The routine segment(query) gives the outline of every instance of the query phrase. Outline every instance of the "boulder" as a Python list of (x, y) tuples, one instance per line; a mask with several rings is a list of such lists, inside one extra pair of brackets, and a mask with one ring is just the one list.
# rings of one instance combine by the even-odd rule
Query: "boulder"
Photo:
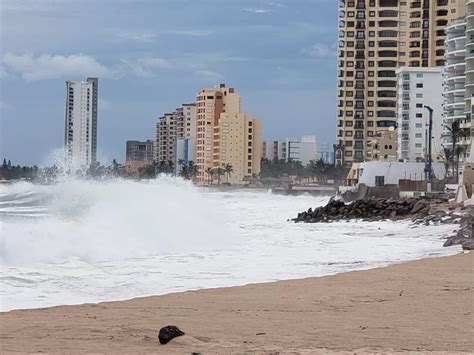
[(474, 239), (470, 238), (465, 238), (465, 240), (463, 240), (461, 244), (463, 249), (463, 250), (467, 250), (470, 251), (474, 250)]
[(426, 208), (427, 205), (426, 204), (424, 201), (418, 201), (413, 207), (411, 211), (410, 212), (411, 214), (415, 214), (421, 211)]
[(166, 344), (174, 338), (177, 337), (185, 335), (186, 334), (177, 327), (175, 326), (170, 325), (172, 326), (166, 326), (160, 329), (159, 334), (159, 340), (162, 345)]

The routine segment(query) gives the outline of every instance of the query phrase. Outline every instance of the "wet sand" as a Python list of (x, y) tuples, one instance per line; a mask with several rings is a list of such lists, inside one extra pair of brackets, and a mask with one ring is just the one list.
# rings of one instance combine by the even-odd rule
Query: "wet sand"
[[(135, 353), (190, 354), (195, 351), (204, 354), (306, 354), (349, 353), (426, 352), (431, 351), (449, 354), (474, 351), (474, 252), (454, 256), (421, 260), (373, 270), (346, 273), (332, 276), (228, 288), (195, 291), (92, 305), (65, 306), (33, 310), (19, 310), (0, 314), (1, 352), (84, 353)], [(158, 333), (161, 326), (176, 325), (186, 332), (186, 336), (175, 339), (166, 345), (159, 345)]]

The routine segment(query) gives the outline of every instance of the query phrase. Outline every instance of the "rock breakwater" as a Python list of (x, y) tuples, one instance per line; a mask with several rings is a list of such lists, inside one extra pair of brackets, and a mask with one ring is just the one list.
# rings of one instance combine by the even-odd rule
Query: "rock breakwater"
[(415, 224), (433, 225), (440, 224), (455, 224), (460, 227), (452, 233), (455, 235), (448, 236), (444, 246), (462, 245), (464, 249), (472, 250), (474, 246), (473, 231), (474, 216), (471, 211), (461, 206), (450, 203), (447, 198), (410, 198), (397, 200), (393, 199), (375, 198), (357, 200), (347, 204), (340, 200), (333, 199), (325, 206), (319, 207), (314, 209), (310, 208), (306, 211), (301, 212), (293, 221), (297, 223), (327, 223), (344, 220), (352, 220), (357, 219), (367, 221), (371, 221), (392, 220), (392, 221), (409, 219)]

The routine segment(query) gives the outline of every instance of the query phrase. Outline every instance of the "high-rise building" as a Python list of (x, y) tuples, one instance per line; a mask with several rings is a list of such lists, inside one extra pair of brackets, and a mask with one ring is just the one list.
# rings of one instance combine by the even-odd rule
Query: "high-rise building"
[(232, 88), (227, 88), (225, 84), (221, 84), (217, 87), (203, 89), (197, 94), (196, 101), (196, 157), (195, 161), (198, 171), (197, 180), (202, 182), (207, 179), (206, 173), (207, 169), (214, 167), (213, 146), (214, 148), (214, 131), (219, 129), (219, 122), (222, 113), (240, 113), (240, 95)]
[(473, 161), (474, 157), (472, 154), (473, 150), (474, 128), (474, 121), (472, 118), (474, 106), (474, 100), (472, 99), (474, 94), (474, 1), (470, 0), (466, 0), (467, 11), (466, 18), (466, 80), (465, 84), (466, 94), (465, 110), (466, 116), (460, 126), (465, 130), (465, 135), (466, 139), (461, 143), (465, 143), (465, 151), (466, 161)]
[[(183, 145), (183, 140), (186, 140), (187, 152), (195, 150), (189, 146), (194, 146), (196, 128), (196, 108), (194, 103), (190, 104), (184, 104), (173, 112), (164, 114), (164, 116), (160, 117), (156, 124), (155, 151), (155, 160), (159, 162), (172, 162), (176, 166), (178, 159), (184, 159), (184, 157), (179, 156), (185, 152), (181, 149)], [(178, 147), (180, 148), (178, 152)]]
[(166, 113), (161, 117), (158, 120), (156, 124), (155, 149), (155, 160), (158, 162), (174, 162), (175, 158), (176, 129), (176, 116), (174, 112), (172, 113)]
[(443, 95), (442, 76), (443, 68), (439, 67), (429, 68), (417, 68), (403, 67), (397, 70), (398, 80), (398, 109), (397, 113), (398, 127), (398, 159), (403, 161), (416, 162), (426, 161), (428, 154), (428, 136), (429, 112), (424, 106), (428, 106), (433, 109), (432, 140), (432, 161), (436, 161), (440, 155), (443, 131), (443, 106), (442, 108)]
[[(336, 161), (349, 166), (354, 162), (397, 156), (396, 112), (397, 108), (397, 77), (395, 71), (400, 67), (431, 67), (444, 65), (444, 55), (445, 27), (448, 21), (461, 17), (465, 12), (464, 0), (340, 0), (339, 23), (338, 116), (337, 138), (338, 143), (335, 147)], [(392, 140), (391, 144), (384, 144), (384, 153), (381, 158), (373, 144), (388, 137)]]
[(214, 132), (213, 168), (223, 168), (228, 164), (232, 165), (233, 171), (227, 178), (230, 183), (237, 184), (241, 184), (245, 182), (245, 178), (260, 175), (262, 146), (261, 133), (261, 125), (259, 120), (255, 117), (242, 113), (229, 113), (221, 113), (219, 122)]
[(176, 110), (177, 120), (177, 135), (175, 151), (175, 170), (176, 174), (180, 173), (181, 169), (180, 162), (189, 163), (190, 161), (194, 161), (195, 157), (196, 126), (196, 106), (194, 102), (190, 104), (184, 104)]
[(86, 82), (66, 82), (66, 101), (64, 138), (66, 166), (73, 171), (83, 168), (87, 168), (97, 160), (97, 132), (98, 90), (98, 78), (87, 78)]
[[(456, 149), (453, 153), (458, 164), (458, 169), (461, 174), (463, 171), (465, 158), (469, 158), (474, 134), (474, 127), (472, 123), (472, 117), (473, 107), (472, 96), (474, 93), (474, 34), (472, 34), (474, 30), (474, 2), (466, 0), (467, 16), (451, 21), (446, 28), (447, 37), (446, 42), (446, 63), (444, 69), (444, 122), (443, 147), (450, 149), (454, 148), (452, 130), (459, 131), (455, 136), (456, 142)], [(454, 124), (458, 122), (458, 129)]]

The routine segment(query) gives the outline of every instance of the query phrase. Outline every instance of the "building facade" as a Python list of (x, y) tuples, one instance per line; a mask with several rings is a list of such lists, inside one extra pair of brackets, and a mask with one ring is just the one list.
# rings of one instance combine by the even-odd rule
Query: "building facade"
[(161, 117), (157, 121), (156, 125), (155, 148), (155, 162), (174, 162), (175, 160), (176, 129), (177, 124), (176, 121), (176, 116), (174, 112), (172, 113), (166, 113)]
[(145, 141), (126, 141), (126, 161), (142, 161), (147, 164), (152, 163), (154, 159), (154, 144), (152, 140)]
[(338, 111), (337, 144), (334, 149), (336, 154), (344, 154), (335, 160), (349, 167), (354, 162), (381, 159), (380, 155), (375, 156), (377, 150), (373, 145), (379, 140), (372, 137), (391, 137), (392, 141), (387, 147), (393, 147), (384, 151), (383, 156), (397, 156), (397, 132), (396, 128), (397, 96), (397, 77), (395, 71), (400, 67), (431, 67), (444, 65), (445, 42), (445, 26), (451, 20), (465, 15), (465, 0), (411, 0), (407, 1), (391, 0), (341, 0), (339, 4), (339, 30)]
[(88, 168), (97, 161), (97, 128), (98, 100), (98, 78), (87, 78), (86, 81), (80, 82), (66, 81), (66, 99), (65, 122), (64, 140), (65, 150), (65, 162), (68, 169), (74, 172), (82, 168)]
[[(181, 148), (184, 146), (188, 147), (187, 152), (194, 151), (196, 128), (196, 107), (194, 103), (184, 104), (171, 113), (167, 113), (158, 119), (156, 126), (155, 149), (155, 160), (158, 162), (171, 162), (176, 168), (179, 159), (185, 159), (180, 155), (185, 152)], [(193, 160), (188, 157), (186, 160)]]
[(312, 160), (318, 160), (321, 156), (317, 150), (317, 142), (315, 136), (309, 135), (311, 136), (304, 136), (300, 138), (286, 138), (282, 140), (268, 140), (263, 142), (262, 157), (271, 160), (277, 159), (278, 160), (283, 160), (287, 162), (291, 160), (296, 161), (300, 161), (303, 165), (307, 165)]
[(241, 184), (245, 183), (245, 178), (259, 175), (261, 166), (261, 156), (262, 146), (260, 121), (256, 117), (241, 113), (226, 113), (221, 114), (218, 125), (214, 134), (213, 164), (213, 168), (223, 168), (228, 164), (232, 165), (233, 171), (227, 178), (230, 183), (235, 184)]
[(440, 155), (442, 147), (443, 125), (443, 70), (441, 67), (429, 68), (417, 68), (403, 67), (397, 70), (398, 82), (398, 108), (397, 112), (398, 130), (398, 145), (397, 159), (409, 162), (419, 162), (426, 161), (428, 156), (428, 139), (429, 111), (424, 107), (429, 105), (433, 110), (432, 139), (432, 161), (436, 161)]
[[(450, 22), (446, 29), (447, 34), (446, 45), (446, 64), (444, 70), (444, 122), (443, 147), (450, 149), (455, 148), (454, 155), (459, 162), (458, 169), (461, 174), (463, 173), (464, 163), (465, 159), (469, 159), (472, 145), (472, 138), (474, 135), (474, 128), (472, 124), (473, 101), (472, 96), (474, 93), (474, 2), (466, 0), (467, 12), (466, 16)], [(454, 146), (452, 131), (452, 130), (458, 123), (459, 133)]]
[(206, 171), (210, 168), (214, 168), (214, 131), (219, 129), (219, 122), (222, 113), (240, 113), (240, 95), (232, 88), (227, 88), (224, 83), (216, 87), (203, 89), (197, 94), (196, 101), (196, 138), (195, 161), (198, 171), (197, 180), (201, 182), (206, 181), (207, 177)]

